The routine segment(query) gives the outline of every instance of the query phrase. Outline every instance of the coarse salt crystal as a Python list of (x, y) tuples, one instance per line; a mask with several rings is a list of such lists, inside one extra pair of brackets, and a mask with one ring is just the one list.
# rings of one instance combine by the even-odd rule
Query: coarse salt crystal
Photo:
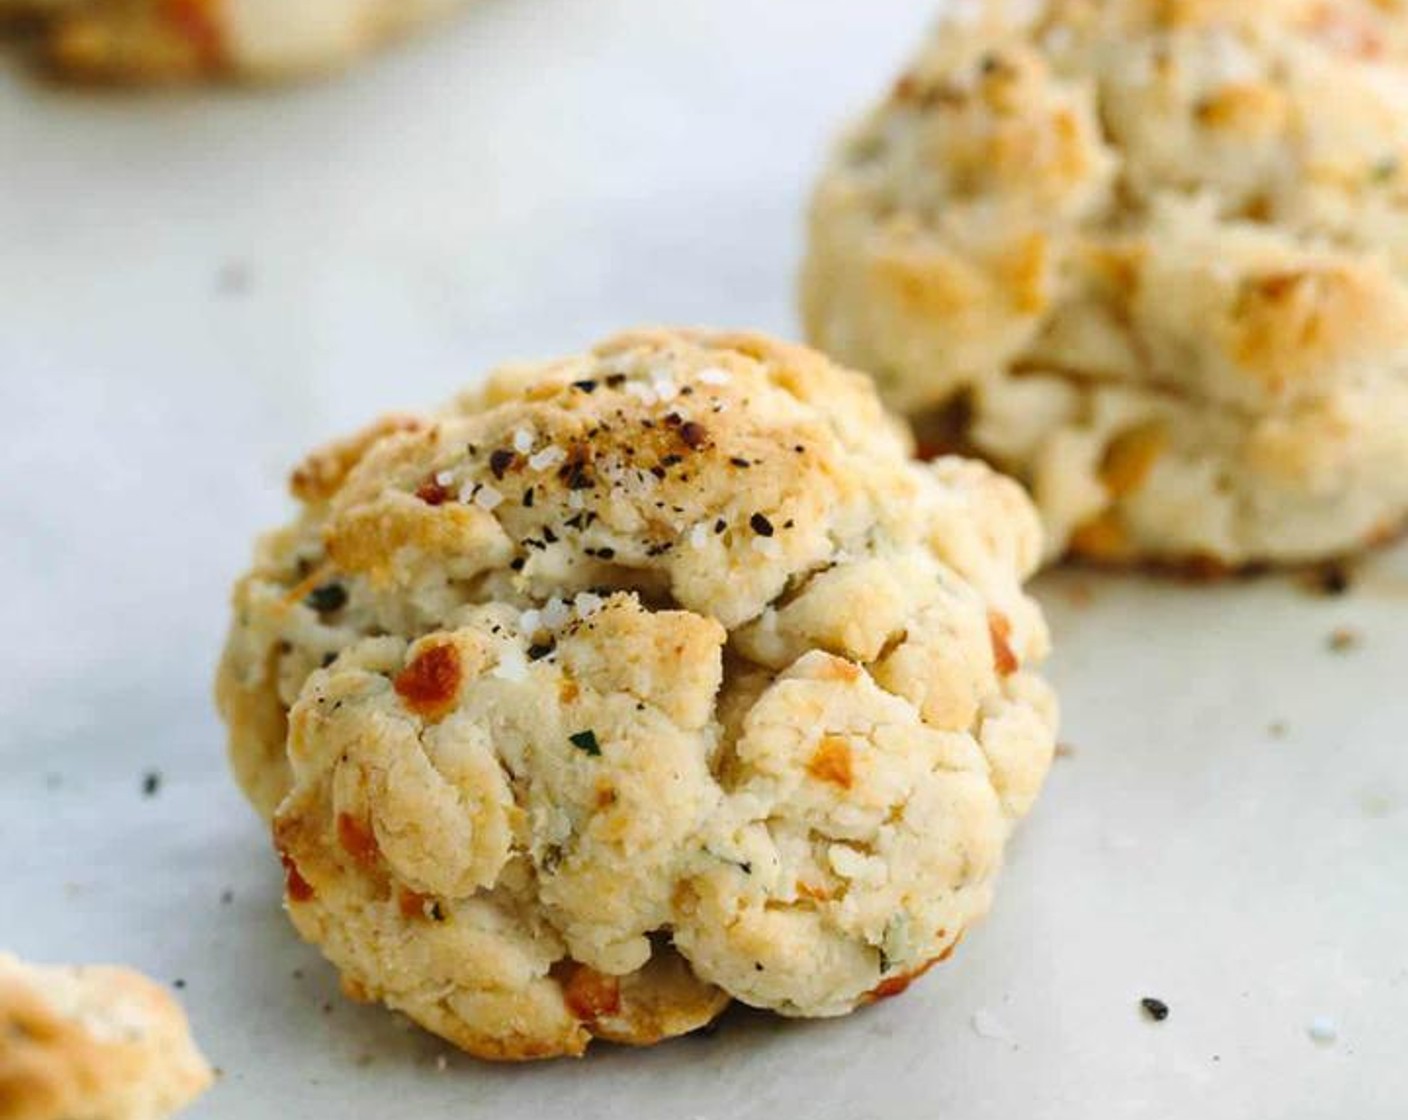
[(534, 434), (526, 428), (519, 428), (514, 433), (512, 441), (514, 450), (521, 454), (527, 454), (532, 448), (534, 441)]
[(728, 384), (731, 380), (731, 376), (728, 371), (717, 367), (709, 367), (700, 371), (697, 376), (698, 381), (706, 385), (717, 386)]
[(460, 489), (458, 496), (459, 502), (467, 504), (472, 501), (480, 484), (471, 480), (465, 482)]
[(600, 596), (590, 592), (582, 592), (574, 599), (574, 606), (579, 617), (587, 618), (599, 611), (604, 604), (604, 599)]
[(708, 528), (702, 523), (696, 523), (690, 530), (689, 538), (689, 543), (692, 548), (699, 549), (703, 548), (707, 540), (708, 534)]
[(447, 469), (438, 472), (435, 476), (434, 480), (437, 485), (441, 487), (447, 487), (454, 481), (454, 475), (452, 471)]
[(550, 630), (558, 630), (568, 621), (571, 615), (570, 609), (564, 601), (557, 597), (553, 597), (544, 607), (542, 613), (543, 625)]
[(658, 378), (652, 382), (652, 388), (655, 394), (661, 402), (670, 402), (679, 395), (679, 387), (670, 379)]
[(501, 504), (504, 499), (502, 494), (492, 486), (483, 485), (474, 497), (474, 504), (487, 511), (491, 511)]
[(492, 673), (495, 678), (511, 681), (522, 681), (527, 679), (529, 672), (528, 663), (522, 651), (514, 647), (507, 647), (502, 653)]
[(584, 508), (585, 502), (583, 495), (580, 491), (573, 490), (568, 492), (567, 499), (567, 504), (570, 509), (575, 510), (580, 510)]
[(519, 621), (520, 628), (523, 633), (531, 636), (542, 628), (543, 622), (541, 611), (534, 609), (530, 609), (523, 612)]
[(752, 542), (753, 549), (769, 557), (776, 557), (781, 555), (781, 543), (777, 539), (754, 536)]
[(544, 448), (530, 457), (528, 461), (529, 467), (535, 471), (544, 471), (553, 468), (566, 460), (567, 454), (563, 448), (553, 445)]

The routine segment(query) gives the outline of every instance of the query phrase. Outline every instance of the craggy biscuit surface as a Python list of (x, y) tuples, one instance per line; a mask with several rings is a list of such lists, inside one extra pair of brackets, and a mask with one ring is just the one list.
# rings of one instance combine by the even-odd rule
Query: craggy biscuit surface
[(185, 1014), (165, 990), (147, 978), (125, 969), (95, 966), (36, 966), (0, 951), (0, 1117), (4, 1120), (162, 1120), (186, 1105), (209, 1086), (212, 1074), (190, 1037)]
[(1228, 566), (1313, 559), (1378, 541), (1402, 523), (1408, 497), (1408, 3), (1402, 0), (972, 0), (955, 6), (886, 99), (845, 136), (815, 195), (802, 293), (808, 332), (815, 343), (876, 376), (885, 396), (918, 420), (922, 442), (970, 447), (1020, 474), (1035, 492), (1050, 548), (1105, 560), (1209, 561)]
[(733, 998), (791, 1015), (836, 1015), (896, 991), (951, 950), (988, 907), (1007, 834), (1036, 798), (1053, 750), (1054, 700), (1034, 668), (1048, 652), (1045, 622), (1020, 585), (1040, 557), (1038, 522), (1019, 488), (982, 465), (953, 458), (920, 465), (866, 380), (809, 351), (755, 336), (656, 331), (619, 337), (581, 358), (507, 369), (432, 416), (392, 418), (312, 455), (293, 475), (299, 519), (262, 540), (254, 570), (239, 583), (218, 690), (238, 779), (275, 832), (293, 921), (341, 970), (350, 995), (383, 1001), (478, 1056), (509, 1060), (581, 1053), (593, 1037), (643, 1045), (705, 1025)]

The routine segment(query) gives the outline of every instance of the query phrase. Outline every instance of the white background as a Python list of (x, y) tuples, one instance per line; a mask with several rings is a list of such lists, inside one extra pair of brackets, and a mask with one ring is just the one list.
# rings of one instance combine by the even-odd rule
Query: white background
[[(183, 988), (199, 1037), (225, 1077), (193, 1115), (210, 1118), (359, 1117), (942, 1117), (961, 1120), (1386, 1118), (1408, 1116), (1408, 556), (1374, 558), (1347, 599), (1314, 600), (1287, 579), (1205, 589), (1068, 572), (1038, 584), (1057, 630), (1069, 756), (1015, 845), (994, 915), (950, 963), (905, 996), (842, 1021), (805, 1025), (734, 1013), (714, 1037), (530, 1068), (492, 1068), (458, 1056), (381, 1012), (341, 1002), (330, 969), (285, 924), (270, 845), (227, 781), (208, 685), (225, 621), (225, 595), (256, 530), (286, 515), (282, 475), (302, 449), (387, 407), (430, 405), (498, 360), (565, 353), (627, 324), (676, 321), (796, 332), (792, 294), (806, 193), (832, 129), (886, 83), (931, 13), (911, 0), (486, 0), (451, 27), (335, 82), (278, 93), (140, 97), (64, 94), (0, 73), (0, 617), (0, 944), (41, 959), (125, 960)], [(1333, 655), (1326, 638), (1339, 625), (1362, 635), (1360, 648)], [(1156, 1026), (1138, 1013), (1145, 994), (1168, 1001), (1172, 1017)], [(1316, 1015), (1338, 1026), (1332, 1047), (1307, 1038)], [(165, 776), (153, 799), (139, 789), (149, 768)]]

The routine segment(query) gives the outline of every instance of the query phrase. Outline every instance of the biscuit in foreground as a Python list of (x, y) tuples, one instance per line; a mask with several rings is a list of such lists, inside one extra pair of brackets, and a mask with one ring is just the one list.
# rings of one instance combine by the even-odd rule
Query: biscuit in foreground
[(213, 1075), (190, 1037), (187, 1019), (175, 1000), (159, 985), (128, 969), (97, 966), (42, 966), (29, 964), (0, 951), (0, 1116), (7, 1120), (160, 1120), (183, 1108), (209, 1086)]
[(1380, 542), (1402, 526), (1408, 500), (1408, 7), (1400, 0), (1038, 0), (1028, 3), (989, 1), (956, 5), (883, 101), (843, 138), (815, 193), (802, 295), (809, 338), (841, 359), (874, 373), (889, 401), (915, 418), (923, 441), (973, 450), (1023, 478), (1045, 521), (1049, 551), (1120, 563), (1153, 561), (1210, 568), (1313, 561)]
[(920, 465), (866, 380), (812, 352), (755, 336), (657, 331), (619, 337), (581, 358), (498, 371), (483, 388), (426, 417), (393, 417), (311, 456), (293, 476), (300, 516), (262, 541), (254, 569), (239, 585), (218, 689), (236, 775), (271, 827), (284, 862), (289, 916), (340, 970), (350, 995), (384, 1002), (475, 1055), (505, 1060), (581, 1054), (594, 1037), (643, 1046), (705, 1025), (732, 999), (793, 1016), (834, 1016), (892, 994), (948, 954), (988, 908), (1009, 831), (1035, 800), (1053, 753), (1055, 701), (1036, 669), (1048, 650), (1045, 621), (1021, 587), (1040, 555), (1038, 523), (1019, 487), (982, 465), (955, 459)]

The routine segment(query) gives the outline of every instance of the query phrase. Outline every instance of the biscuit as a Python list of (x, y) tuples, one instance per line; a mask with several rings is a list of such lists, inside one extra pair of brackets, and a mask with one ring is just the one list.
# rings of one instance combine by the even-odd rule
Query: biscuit
[(183, 1108), (210, 1085), (213, 1075), (191, 1039), (185, 1014), (163, 988), (139, 974), (120, 968), (92, 966), (36, 966), (0, 951), (0, 1116), (7, 1120), (160, 1120)]
[(1314, 560), (1378, 542), (1401, 525), (1408, 505), (1408, 4), (1401, 0), (1034, 0), (957, 4), (883, 102), (843, 138), (815, 193), (801, 293), (809, 338), (841, 359), (873, 372), (886, 398), (915, 419), (923, 443), (977, 451), (1030, 485), (1046, 526), (1048, 549), (1104, 560), (1241, 565)]
[(293, 475), (299, 518), (262, 540), (253, 571), (240, 582), (217, 688), (237, 777), (272, 829), (286, 869), (287, 912), (341, 971), (349, 994), (386, 1003), (476, 1055), (505, 1060), (580, 1054), (594, 1037), (644, 1045), (705, 1025), (732, 999), (795, 1016), (837, 1015), (898, 990), (951, 949), (988, 907), (1007, 835), (1036, 797), (1054, 750), (1055, 698), (1036, 671), (1049, 646), (1042, 614), (1021, 586), (1040, 556), (1039, 524), (1021, 489), (983, 465), (952, 458), (920, 465), (866, 380), (810, 351), (749, 335), (656, 331), (622, 336), (579, 358), (501, 370), (436, 414), (385, 421), (311, 456)]
[(384, 43), (459, 8), (466, 0), (0, 0), (0, 15), (19, 13), (42, 21), (42, 50), (57, 75), (82, 81), (144, 84), (214, 79), (269, 81), (340, 69)]

